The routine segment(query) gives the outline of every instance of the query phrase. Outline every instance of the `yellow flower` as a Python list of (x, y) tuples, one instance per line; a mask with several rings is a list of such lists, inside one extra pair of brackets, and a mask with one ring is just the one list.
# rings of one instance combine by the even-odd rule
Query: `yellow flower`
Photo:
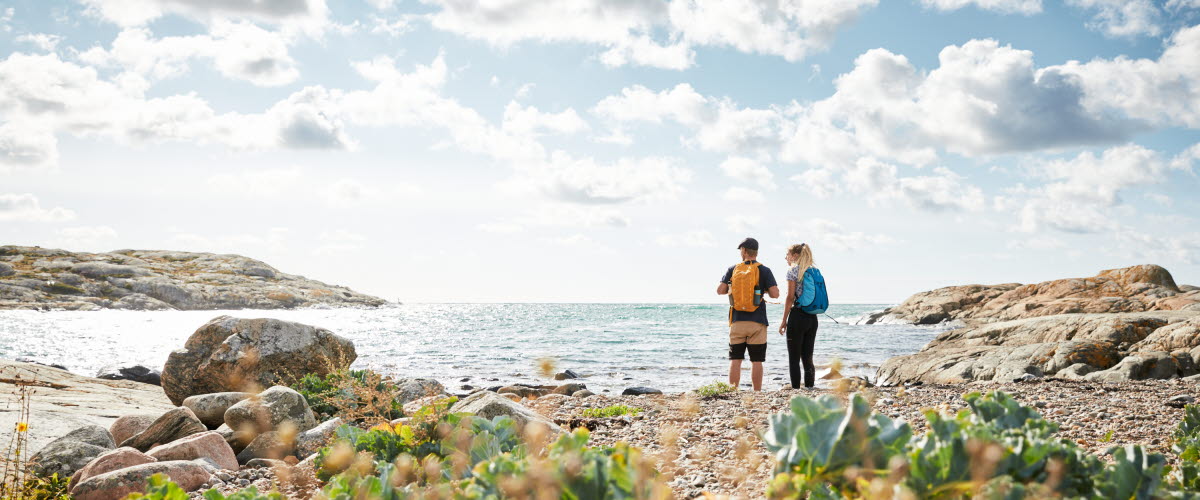
[(27, 432), (28, 430), (28, 424), (24, 422), (19, 422), (16, 424), (17, 430), (17, 432)]

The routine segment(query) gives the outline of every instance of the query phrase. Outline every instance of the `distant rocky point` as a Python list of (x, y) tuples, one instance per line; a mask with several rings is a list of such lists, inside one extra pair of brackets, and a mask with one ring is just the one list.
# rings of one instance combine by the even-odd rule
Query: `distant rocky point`
[(350, 289), (284, 273), (260, 261), (239, 255), (147, 250), (120, 250), (104, 253), (86, 253), (36, 247), (0, 246), (0, 309), (43, 309), (78, 310), (118, 309), (131, 310), (187, 310), (280, 309), (320, 306), (343, 307), (373, 307), (385, 304), (385, 300), (356, 292)]
[(1191, 378), (1200, 380), (1200, 288), (1176, 285), (1168, 270), (1151, 264), (1105, 271), (1092, 278), (1055, 280), (1034, 285), (974, 285), (951, 287), (916, 294), (898, 306), (871, 317), (869, 322), (903, 322), (919, 324), (959, 321), (966, 326), (942, 333), (916, 354), (891, 358), (881, 366), (878, 376), (881, 382), (894, 384), (915, 382), (945, 384), (979, 381), (1009, 382), (1049, 377), (1113, 382), (1149, 379)]
[(901, 304), (869, 316), (865, 323), (900, 323), (926, 325), (958, 320), (966, 323), (1004, 321), (1062, 314), (1087, 313), (1122, 313), (1177, 310), (1200, 311), (1200, 288), (1192, 286), (1177, 286), (1169, 272), (1158, 265), (1141, 265), (1120, 269), (1102, 271), (1096, 277), (1063, 279), (1028, 285), (1016, 284), (950, 286), (913, 295)]

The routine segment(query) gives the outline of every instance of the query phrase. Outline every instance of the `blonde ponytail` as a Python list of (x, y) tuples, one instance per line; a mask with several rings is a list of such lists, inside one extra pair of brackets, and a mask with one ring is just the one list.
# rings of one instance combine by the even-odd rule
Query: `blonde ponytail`
[(806, 270), (814, 265), (813, 257), (810, 247), (805, 243), (791, 245), (788, 250), (789, 254), (798, 256), (793, 264), (798, 270), (797, 276), (803, 276)]

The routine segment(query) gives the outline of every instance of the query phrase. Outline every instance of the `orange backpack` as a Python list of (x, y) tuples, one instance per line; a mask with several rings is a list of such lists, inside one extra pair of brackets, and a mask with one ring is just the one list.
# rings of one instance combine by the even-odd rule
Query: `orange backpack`
[(759, 268), (761, 264), (757, 262), (749, 263), (742, 262), (737, 264), (732, 273), (731, 279), (730, 302), (734, 310), (745, 312), (752, 312), (758, 309), (762, 301), (762, 291), (758, 289), (759, 277)]

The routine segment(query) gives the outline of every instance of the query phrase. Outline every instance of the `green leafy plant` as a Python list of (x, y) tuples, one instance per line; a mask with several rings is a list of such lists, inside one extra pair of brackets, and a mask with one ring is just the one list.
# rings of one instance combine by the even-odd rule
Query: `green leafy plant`
[(716, 381), (714, 382), (697, 388), (696, 391), (701, 398), (712, 398), (737, 391), (735, 387), (725, 382)]
[[(815, 399), (799, 397), (792, 400), (790, 412), (772, 416), (762, 442), (776, 456), (778, 473), (767, 488), (769, 498), (869, 498), (903, 496), (926, 499), (956, 499), (965, 498), (1012, 499), (1059, 497), (1100, 499), (1196, 498), (1196, 486), (1200, 486), (1200, 466), (1186, 460), (1174, 477), (1167, 478), (1166, 458), (1133, 445), (1109, 449), (1111, 465), (1077, 447), (1074, 442), (1055, 437), (1059, 427), (1001, 391), (985, 395), (974, 393), (963, 396), (969, 408), (951, 416), (926, 411), (927, 432), (915, 437), (907, 425), (873, 413), (862, 395), (852, 395), (846, 408), (830, 395)], [(1189, 443), (1200, 423), (1200, 412), (1192, 412), (1176, 432), (1177, 445)]]
[(370, 370), (341, 370), (322, 376), (310, 373), (301, 378), (291, 387), (305, 397), (313, 411), (323, 418), (338, 416), (349, 422), (384, 422), (404, 417), (403, 406), (396, 400), (397, 392), (395, 385), (381, 375)]
[(625, 406), (627, 405), (618, 404), (600, 408), (587, 408), (582, 411), (582, 416), (589, 418), (606, 418), (627, 415), (636, 415), (644, 411), (640, 408)]

